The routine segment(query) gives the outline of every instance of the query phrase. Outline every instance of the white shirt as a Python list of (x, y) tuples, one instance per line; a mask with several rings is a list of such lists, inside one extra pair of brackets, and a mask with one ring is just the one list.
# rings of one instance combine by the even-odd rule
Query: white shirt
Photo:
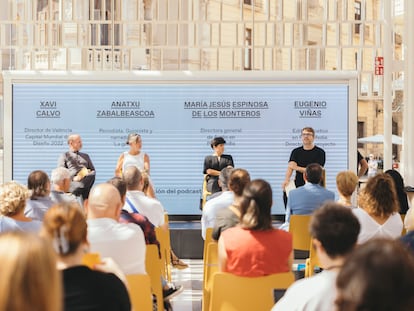
[(358, 238), (358, 244), (361, 244), (373, 238), (381, 237), (394, 239), (400, 237), (402, 232), (403, 227), (403, 223), (401, 217), (399, 213), (394, 213), (387, 219), (385, 223), (381, 225), (374, 220), (364, 209), (360, 208), (356, 208), (352, 210), (352, 211), (359, 221), (361, 226), (361, 229)]
[[(153, 198), (148, 197), (141, 191), (127, 191), (127, 198), (133, 205), (139, 213), (147, 217), (152, 224), (157, 227), (164, 225), (164, 216), (165, 212), (163, 207), (161, 203), (157, 200)], [(128, 203), (127, 200), (123, 208), (129, 212), (135, 212)]]
[(335, 309), (334, 301), (336, 297), (336, 285), (335, 285), (337, 274), (335, 271), (324, 270), (323, 272), (319, 273), (312, 277), (308, 278), (300, 279), (290, 286), (282, 298), (274, 306), (271, 311), (330, 311)]
[(138, 225), (132, 223), (126, 224), (118, 223), (116, 220), (108, 218), (100, 218), (96, 219), (88, 219), (88, 239), (90, 243), (90, 248), (91, 252), (97, 252), (103, 257), (111, 257), (119, 266), (125, 274), (146, 274), (145, 266), (146, 248), (144, 235), (141, 229)]
[(212, 199), (208, 200), (204, 206), (201, 219), (202, 237), (205, 241), (206, 229), (209, 228), (213, 228), (215, 224), (215, 221), (218, 211), (229, 206), (233, 203), (234, 197), (234, 193), (231, 191), (225, 191), (218, 196)]

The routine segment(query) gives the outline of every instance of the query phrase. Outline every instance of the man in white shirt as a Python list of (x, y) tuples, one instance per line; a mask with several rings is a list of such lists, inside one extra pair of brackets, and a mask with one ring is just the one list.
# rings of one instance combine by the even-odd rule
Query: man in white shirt
[(84, 205), (87, 216), (88, 230), (88, 238), (92, 252), (100, 253), (101, 257), (112, 257), (125, 274), (145, 274), (145, 257), (146, 248), (144, 235), (141, 228), (135, 224), (131, 223), (127, 224), (119, 223), (118, 221), (122, 207), (121, 197), (118, 190), (112, 185), (108, 183), (104, 183), (93, 187)]
[(290, 286), (284, 295), (275, 305), (271, 311), (330, 311), (335, 309), (336, 287), (336, 277), (347, 256), (353, 249), (356, 244), (360, 228), (359, 222), (350, 209), (344, 207), (334, 202), (328, 202), (314, 212), (311, 222), (310, 227), (311, 236), (313, 237), (312, 242), (315, 248), (321, 266), (324, 270), (312, 277), (299, 280)]
[(134, 166), (128, 166), (123, 173), (123, 180), (127, 183), (127, 188), (126, 201), (123, 209), (131, 213), (138, 213), (143, 215), (147, 217), (152, 224), (157, 227), (163, 226), (165, 221), (164, 215), (165, 211), (162, 205), (157, 199), (151, 198), (147, 196), (142, 192), (143, 186), (143, 181), (142, 176), (138, 168)]
[(220, 171), (218, 183), (222, 190), (221, 194), (207, 201), (203, 209), (201, 220), (202, 237), (205, 241), (206, 235), (206, 228), (213, 228), (215, 224), (216, 215), (219, 210), (226, 208), (232, 204), (234, 199), (234, 193), (228, 189), (228, 184), (231, 173), (234, 169), (230, 167), (226, 167)]

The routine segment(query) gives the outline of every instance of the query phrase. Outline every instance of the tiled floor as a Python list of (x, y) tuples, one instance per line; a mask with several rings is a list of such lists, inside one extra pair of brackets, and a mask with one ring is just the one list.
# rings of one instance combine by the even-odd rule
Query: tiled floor
[(184, 286), (184, 291), (180, 294), (172, 299), (171, 303), (174, 311), (201, 311), (202, 289), (203, 267), (203, 261), (196, 259), (181, 259), (189, 265), (188, 269), (182, 269), (184, 270), (173, 269), (172, 274), (172, 279), (175, 284)]

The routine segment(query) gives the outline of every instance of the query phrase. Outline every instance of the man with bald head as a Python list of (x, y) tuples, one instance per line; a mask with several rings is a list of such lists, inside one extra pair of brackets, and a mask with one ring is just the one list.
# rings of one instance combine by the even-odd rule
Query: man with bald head
[(118, 190), (111, 184), (105, 183), (94, 186), (91, 190), (88, 198), (84, 203), (84, 207), (87, 215), (88, 231), (88, 239), (90, 244), (91, 252), (97, 252), (103, 257), (112, 257), (125, 274), (145, 274), (145, 254), (146, 248), (144, 235), (141, 228), (135, 224), (131, 223), (127, 224), (118, 222), (123, 204)]
[(71, 182), (70, 188), (70, 192), (77, 196), (81, 196), (84, 201), (87, 198), (90, 190), (95, 180), (95, 169), (93, 164), (88, 154), (80, 151), (82, 147), (82, 140), (79, 134), (72, 134), (67, 137), (67, 142), (69, 146), (69, 151), (62, 154), (59, 158), (58, 163), (58, 167), (64, 167), (69, 169)]

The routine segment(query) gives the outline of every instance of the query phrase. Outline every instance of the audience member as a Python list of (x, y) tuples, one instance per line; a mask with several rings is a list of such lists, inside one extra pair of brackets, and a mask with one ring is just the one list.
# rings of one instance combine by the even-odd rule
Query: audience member
[(338, 203), (346, 207), (355, 208), (352, 202), (352, 196), (355, 191), (358, 184), (358, 176), (352, 171), (342, 171), (337, 174), (336, 178), (336, 182), (337, 188), (339, 195)]
[(22, 232), (11, 232), (0, 235), (0, 311), (58, 311), (62, 310), (62, 289), (60, 277), (56, 268), (56, 257), (49, 242), (36, 235)]
[(45, 213), (54, 203), (50, 197), (51, 186), (50, 181), (48, 176), (45, 172), (40, 170), (36, 170), (29, 174), (27, 184), (28, 188), (31, 192), (31, 197), (27, 200), (24, 214), (28, 217), (38, 220), (42, 221)]
[(213, 230), (212, 237), (214, 240), (218, 240), (222, 232), (229, 228), (236, 226), (240, 221), (240, 203), (242, 199), (242, 195), (245, 187), (250, 181), (250, 175), (246, 170), (242, 169), (234, 169), (231, 173), (228, 183), (228, 187), (230, 191), (234, 193), (234, 200), (231, 205), (226, 208), (220, 210), (217, 213)]
[(338, 311), (387, 311), (391, 310), (406, 311), (414, 310), (414, 297), (412, 290), (414, 287), (414, 257), (397, 241), (385, 239), (374, 239), (356, 248), (346, 260), (337, 278), (337, 288), (338, 294), (335, 302)]
[(0, 232), (15, 231), (27, 231), (38, 232), (41, 226), (41, 221), (35, 220), (24, 215), (26, 204), (26, 200), (29, 198), (30, 192), (25, 186), (14, 181), (11, 181), (0, 185)]
[[(142, 175), (139, 169), (134, 166), (128, 166), (123, 173), (123, 179), (127, 184), (126, 202), (122, 208), (130, 213), (138, 213), (146, 216), (155, 227), (161, 227), (165, 230), (168, 230), (165, 223), (165, 212), (161, 203), (154, 198), (149, 197), (142, 191), (143, 183)], [(184, 269), (188, 267), (188, 265), (179, 259), (171, 249), (172, 262), (173, 266), (180, 269)]]
[(52, 171), (51, 176), (52, 189), (50, 195), (51, 200), (55, 203), (65, 203), (63, 202), (72, 203), (79, 202), (76, 196), (69, 192), (70, 186), (70, 173), (68, 169), (63, 167), (58, 167)]
[(58, 160), (58, 167), (64, 167), (69, 169), (71, 182), (70, 187), (70, 192), (77, 196), (81, 196), (83, 200), (87, 199), (91, 188), (95, 181), (95, 169), (93, 164), (88, 154), (79, 151), (82, 149), (82, 140), (79, 134), (72, 134), (68, 136), (67, 142), (69, 146), (69, 150), (61, 155)]
[(112, 257), (125, 274), (145, 274), (145, 251), (146, 251), (144, 235), (140, 227), (135, 224), (121, 224), (118, 221), (122, 207), (122, 203), (120, 195), (117, 189), (112, 185), (107, 183), (97, 185), (92, 188), (89, 196), (84, 205), (87, 216), (88, 230), (88, 238), (91, 247), (91, 251), (100, 253), (104, 257)]
[(400, 237), (400, 241), (408, 247), (413, 253), (414, 255), (414, 209), (410, 208), (407, 212), (404, 219), (404, 226), (406, 230), (406, 234)]
[[(156, 237), (155, 226), (149, 221), (147, 217), (141, 214), (137, 213), (130, 213), (126, 210), (122, 209), (119, 221), (121, 223), (132, 223), (136, 224), (140, 226), (144, 234), (146, 244), (154, 244), (160, 247), (160, 244)], [(170, 299), (177, 294), (183, 290), (183, 286), (177, 286), (174, 284), (169, 284), (163, 277), (161, 280), (163, 288), (164, 299), (166, 300)], [(120, 177), (113, 177), (107, 182), (113, 185), (117, 188), (121, 196), (121, 200), (124, 206), (125, 203), (127, 188), (126, 182)]]
[(405, 190), (403, 177), (401, 175), (397, 170), (387, 170), (385, 173), (391, 176), (394, 182), (395, 187), (397, 196), (399, 203), (399, 213), (402, 214), (406, 214), (408, 210), (410, 207), (408, 201), (407, 194)]
[(381, 173), (369, 178), (365, 186), (359, 193), (358, 202), (359, 208), (353, 209), (354, 214), (356, 215), (361, 225), (361, 231), (358, 240), (358, 244), (361, 244), (373, 238), (377, 237), (396, 238), (400, 236), (402, 231), (403, 226), (401, 218), (398, 212), (399, 209), (396, 192), (392, 178), (387, 174)]
[(368, 178), (375, 176), (377, 173), (378, 166), (378, 162), (375, 158), (373, 154), (371, 154), (369, 155), (368, 166)]
[(353, 249), (356, 244), (360, 228), (358, 220), (353, 214), (350, 209), (345, 209), (342, 205), (332, 202), (327, 202), (313, 213), (310, 225), (310, 231), (312, 238), (312, 242), (319, 260), (321, 267), (323, 271), (312, 277), (299, 280), (290, 286), (284, 296), (277, 302), (272, 311), (292, 311), (290, 310), (301, 311), (309, 310), (328, 311), (333, 310), (336, 294), (335, 287), (336, 277), (345, 261), (346, 257)]
[(326, 201), (335, 199), (335, 194), (331, 191), (326, 189), (320, 185), (323, 177), (323, 167), (317, 163), (312, 163), (307, 166), (304, 174), (305, 184), (304, 186), (294, 189), (290, 191), (287, 203), (285, 222), (281, 228), (285, 230), (289, 230), (290, 215), (309, 215)]
[(246, 186), (244, 190), (240, 208), (241, 212), (240, 225), (226, 230), (221, 235), (218, 242), (219, 268), (222, 271), (231, 273), (242, 276), (247, 276), (252, 277), (290, 271), (292, 266), (293, 260), (292, 237), (290, 233), (272, 227), (271, 209), (272, 203), (272, 190), (270, 184), (263, 180), (259, 179), (253, 181)]
[(145, 181), (147, 182), (144, 193), (150, 197), (155, 198), (154, 188), (151, 181), (150, 176), (150, 159), (147, 153), (142, 151), (142, 138), (139, 134), (133, 133), (129, 133), (126, 143), (130, 148), (129, 150), (124, 152), (119, 156), (116, 167), (115, 172), (115, 176), (122, 177), (127, 167), (132, 166), (137, 167), (140, 171), (142, 175), (145, 175)]
[(221, 188), (221, 194), (218, 196), (207, 201), (203, 209), (201, 219), (201, 231), (202, 237), (205, 241), (206, 229), (209, 228), (213, 228), (214, 226), (217, 213), (222, 209), (226, 208), (232, 204), (234, 199), (234, 192), (229, 190), (228, 185), (230, 175), (234, 169), (230, 167), (226, 167), (220, 171), (219, 180), (219, 184)]
[(213, 154), (205, 157), (204, 161), (203, 174), (207, 174), (207, 191), (213, 194), (217, 192), (221, 191), (218, 181), (221, 170), (227, 167), (234, 167), (234, 164), (232, 156), (224, 153), (224, 146), (226, 142), (223, 137), (216, 137), (211, 140), (210, 146), (214, 150)]
[(89, 252), (89, 243), (87, 239), (87, 225), (85, 217), (76, 204), (62, 203), (54, 206), (46, 213), (41, 234), (50, 240), (58, 256), (58, 267), (62, 272), (64, 292), (64, 311), (87, 310), (120, 310), (131, 311), (131, 306), (128, 292), (125, 285), (121, 279), (125, 281), (125, 277), (111, 258), (103, 258), (101, 263), (95, 265), (94, 270), (82, 264), (82, 259), (85, 253)]
[(358, 163), (358, 176), (359, 178), (363, 176), (364, 176), (368, 169), (368, 163), (364, 157), (363, 157), (359, 151), (357, 151)]

